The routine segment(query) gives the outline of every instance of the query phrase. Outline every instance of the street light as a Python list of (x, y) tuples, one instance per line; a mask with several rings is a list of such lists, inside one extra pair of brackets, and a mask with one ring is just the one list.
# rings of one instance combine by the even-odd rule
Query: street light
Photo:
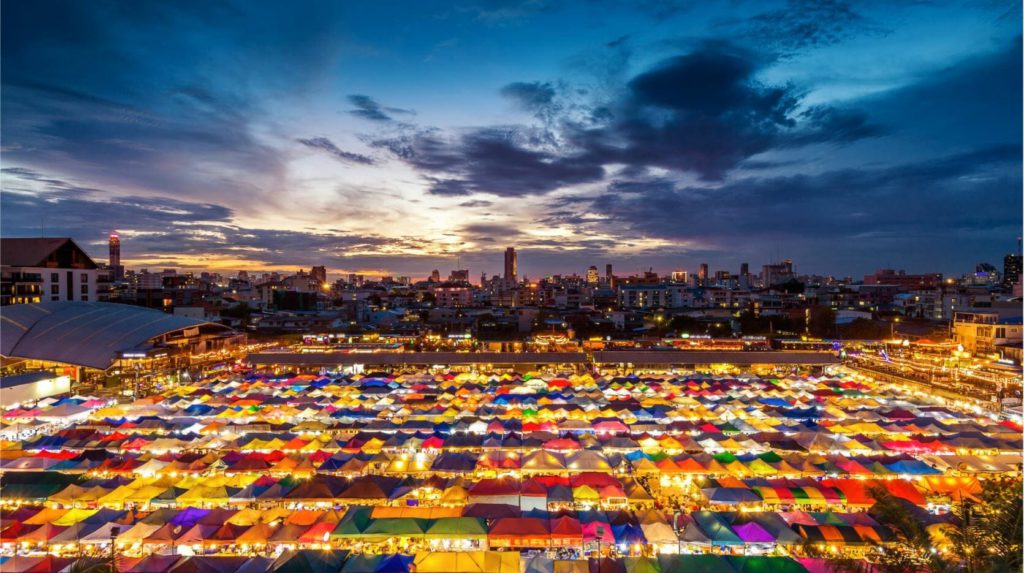
[(116, 539), (120, 532), (120, 526), (112, 526), (110, 530), (110, 561), (112, 570), (116, 570), (115, 561), (116, 563), (116, 552), (115, 543)]

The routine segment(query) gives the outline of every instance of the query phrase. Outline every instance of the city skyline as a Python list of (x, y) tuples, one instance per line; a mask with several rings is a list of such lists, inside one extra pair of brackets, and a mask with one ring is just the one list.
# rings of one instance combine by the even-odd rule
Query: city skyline
[[(511, 245), (502, 250), (502, 267), (495, 271), (465, 268), (458, 259), (452, 265), (433, 269), (422, 275), (407, 275), (385, 272), (346, 272), (336, 271), (322, 265), (313, 265), (308, 268), (285, 264), (278, 268), (169, 268), (160, 266), (129, 268), (121, 263), (121, 241), (118, 231), (112, 231), (106, 244), (107, 259), (84, 248), (86, 255), (108, 272), (110, 281), (118, 282), (125, 280), (125, 272), (162, 274), (170, 271), (194, 274), (208, 274), (231, 278), (250, 273), (268, 275), (315, 274), (320, 271), (324, 277), (320, 281), (347, 280), (354, 276), (370, 281), (396, 279), (412, 281), (445, 282), (465, 282), (483, 286), (487, 280), (501, 279), (506, 285), (554, 278), (569, 278), (574, 277), (592, 282), (608, 283), (614, 278), (641, 278), (652, 272), (662, 280), (670, 279), (675, 282), (689, 282), (683, 276), (701, 283), (708, 281), (710, 287), (721, 273), (734, 280), (745, 276), (754, 279), (783, 268), (795, 278), (810, 277), (827, 277), (840, 282), (857, 283), (872, 276), (887, 273), (943, 277), (944, 273), (925, 272), (921, 273), (909, 272), (903, 267), (880, 266), (863, 275), (838, 272), (802, 272), (798, 262), (786, 258), (754, 262), (753, 269), (748, 261), (739, 264), (737, 269), (719, 267), (713, 262), (702, 262), (691, 267), (678, 266), (669, 269), (649, 267), (617, 268), (611, 263), (604, 263), (604, 275), (599, 274), (597, 265), (590, 264), (584, 268), (566, 267), (544, 274), (519, 273), (519, 249)], [(1018, 276), (1020, 264), (1009, 259), (1019, 260), (1022, 237), (1018, 237), (1016, 254), (1011, 252), (996, 262), (981, 262), (974, 267), (953, 275), (944, 275), (948, 279), (966, 279), (988, 267), (1001, 275), (1006, 269), (1006, 277)], [(70, 237), (77, 245), (85, 244)], [(47, 241), (61, 238), (48, 236)]]
[(3, 224), (5, 236), (71, 236), (93, 255), (103, 253), (109, 232), (120, 231), (123, 266), (192, 270), (291, 270), (325, 264), (330, 272), (421, 276), (460, 264), (475, 276), (502, 272), (502, 249), (513, 244), (521, 255), (520, 275), (537, 276), (607, 264), (626, 275), (651, 267), (663, 272), (710, 263), (713, 271), (792, 258), (802, 273), (861, 276), (883, 267), (959, 275), (980, 262), (999, 263), (1021, 232), (1020, 6), (1012, 4), (900, 6), (841, 2), (737, 3), (729, 8), (671, 3), (621, 4), (596, 0), (555, 5), (536, 1), (404, 5), (404, 9), (312, 3), (296, 7), (224, 3), (157, 5), (19, 3), (5, 7), (2, 46)]

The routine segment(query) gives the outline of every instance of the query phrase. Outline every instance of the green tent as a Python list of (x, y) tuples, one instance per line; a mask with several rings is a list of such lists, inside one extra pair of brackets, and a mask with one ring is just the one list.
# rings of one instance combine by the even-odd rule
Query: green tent
[(808, 573), (807, 569), (795, 560), (785, 557), (751, 556), (729, 556), (724, 559), (729, 561), (733, 568), (738, 573)]
[(400, 537), (422, 537), (429, 525), (429, 520), (424, 519), (406, 518), (383, 518), (376, 519), (363, 531), (363, 539), (375, 541), (383, 541), (391, 538)]
[(363, 533), (370, 525), (373, 521), (371, 517), (372, 511), (370, 507), (355, 506), (349, 510), (331, 533), (331, 538), (361, 537)]
[(724, 558), (718, 555), (702, 554), (691, 555), (687, 554), (680, 555), (660, 555), (658, 559), (662, 572), (712, 573), (737, 573), (736, 569)]
[(477, 539), (486, 538), (487, 530), (484, 520), (480, 518), (464, 517), (448, 517), (438, 519), (431, 524), (425, 531), (426, 538), (431, 539)]

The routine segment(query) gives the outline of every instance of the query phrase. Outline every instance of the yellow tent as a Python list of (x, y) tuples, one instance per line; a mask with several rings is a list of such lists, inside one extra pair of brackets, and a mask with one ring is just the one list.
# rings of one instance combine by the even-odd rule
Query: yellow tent
[(64, 514), (51, 522), (53, 525), (62, 526), (71, 526), (84, 520), (98, 512), (98, 509), (88, 509), (74, 508)]
[(419, 573), (520, 573), (520, 554), (515, 552), (477, 551), (475, 552), (440, 552), (418, 553), (414, 559), (415, 570)]

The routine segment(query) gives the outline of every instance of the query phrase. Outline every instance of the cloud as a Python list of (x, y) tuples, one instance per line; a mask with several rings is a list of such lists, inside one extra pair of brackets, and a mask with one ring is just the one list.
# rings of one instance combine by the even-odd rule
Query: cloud
[(679, 172), (691, 172), (706, 180), (719, 181), (746, 159), (773, 149), (824, 142), (844, 143), (881, 133), (862, 112), (825, 106), (799, 111), (803, 93), (793, 85), (764, 85), (756, 76), (773, 60), (721, 39), (704, 41), (687, 53), (665, 59), (629, 80), (622, 97), (603, 106), (605, 122), (594, 126), (571, 126), (564, 137), (586, 153), (590, 160), (601, 164), (618, 163), (634, 169), (654, 167)]
[(552, 105), (554, 101), (556, 93), (554, 86), (550, 83), (534, 82), (515, 82), (504, 86), (501, 90), (501, 94), (506, 97), (513, 100), (524, 109), (528, 111), (535, 112), (540, 109), (544, 109)]
[(507, 197), (545, 194), (559, 188), (600, 180), (605, 173), (602, 167), (584, 158), (531, 148), (527, 144), (531, 143), (530, 131), (512, 127), (492, 127), (475, 129), (447, 139), (435, 131), (421, 131), (394, 138), (375, 140), (370, 144), (387, 150), (422, 172), (430, 174), (428, 192), (435, 195), (454, 196), (484, 193)]
[(325, 137), (315, 137), (313, 138), (297, 139), (297, 142), (305, 146), (327, 152), (336, 158), (348, 163), (355, 163), (363, 165), (373, 165), (376, 163), (371, 157), (357, 153), (345, 151), (339, 148), (329, 139)]
[(62, 6), (46, 0), (5, 8), (2, 22), (3, 98), (0, 102), (5, 164), (42, 168), (126, 192), (160, 193), (196, 197), (246, 196), (243, 208), (274, 201), (274, 191), (283, 187), (287, 161), (268, 135), (276, 132), (261, 99), (265, 93), (286, 89), (289, 94), (300, 95), (340, 47), (336, 17), (327, 17), (332, 8), (307, 6), (309, 23), (301, 29), (283, 24), (292, 21), (288, 11), (269, 6), (257, 11), (228, 1), (188, 5), (181, 4), (125, 6), (102, 0), (86, 6)]
[[(940, 158), (885, 167), (835, 170), (814, 174), (745, 178), (714, 187), (668, 184), (665, 180), (643, 181), (618, 181), (593, 199), (578, 196), (556, 200), (550, 206), (586, 229), (602, 228), (618, 236), (657, 238), (672, 241), (700, 243), (726, 257), (733, 251), (771, 256), (769, 246), (785, 243), (822, 263), (824, 248), (832, 256), (841, 253), (849, 260), (870, 258), (871, 245), (898, 248), (902, 241), (906, 245), (923, 245), (932, 240), (934, 248), (963, 256), (981, 244), (991, 248), (1019, 229), (1020, 193), (1006, 193), (1021, 186), (1020, 144), (981, 148)], [(978, 241), (974, 247), (954, 246), (958, 233)], [(599, 220), (571, 219), (573, 213), (600, 213), (605, 217)]]
[(357, 108), (353, 110), (349, 110), (349, 114), (368, 120), (376, 122), (388, 122), (394, 120), (390, 114), (399, 114), (412, 115), (412, 111), (399, 108), (389, 107), (384, 107), (372, 98), (366, 95), (353, 94), (348, 96), (348, 101)]
[(739, 34), (750, 39), (753, 44), (766, 47), (784, 54), (789, 54), (810, 49), (831, 46), (860, 35), (883, 35), (889, 32), (886, 28), (864, 16), (849, 2), (841, 0), (788, 0), (785, 7), (758, 13), (748, 19), (736, 22)]
[(424, 175), (429, 195), (464, 196), (480, 193), (509, 197), (535, 196), (603, 180), (608, 165), (616, 165), (627, 173), (641, 173), (651, 168), (694, 174), (707, 181), (720, 181), (746, 160), (765, 152), (821, 143), (848, 143), (885, 133), (860, 110), (822, 105), (801, 107), (802, 92), (792, 85), (764, 85), (756, 76), (773, 60), (724, 40), (705, 40), (684, 54), (666, 58), (627, 80), (609, 99), (586, 106), (565, 96), (574, 90), (548, 82), (516, 82), (505, 85), (500, 93), (539, 119), (541, 126), (517, 125), (477, 127), (453, 133), (434, 128), (407, 126), (396, 133), (364, 138), (370, 146), (386, 150)]
[(487, 207), (494, 205), (492, 201), (482, 200), (469, 200), (461, 203), (457, 206), (468, 208)]
[(124, 257), (155, 266), (162, 261), (169, 265), (209, 266), (218, 261), (235, 261), (238, 268), (291, 267), (328, 264), (333, 268), (397, 268), (427, 258), (437, 258), (422, 251), (431, 244), (421, 238), (388, 237), (372, 234), (359, 234), (338, 230), (287, 230), (246, 227), (236, 224), (234, 210), (218, 204), (180, 200), (170, 198), (115, 195), (108, 190), (86, 188), (30, 170), (12, 168), (2, 171), (4, 192), (0, 200), (0, 220), (5, 236), (39, 236), (41, 227), (45, 235), (71, 236), (84, 245), (93, 245), (87, 251), (99, 256), (108, 233), (116, 228), (122, 235)]
[(479, 0), (472, 2), (459, 4), (457, 10), (473, 14), (478, 21), (488, 25), (501, 26), (517, 24), (534, 15), (552, 10), (559, 5), (548, 0)]

